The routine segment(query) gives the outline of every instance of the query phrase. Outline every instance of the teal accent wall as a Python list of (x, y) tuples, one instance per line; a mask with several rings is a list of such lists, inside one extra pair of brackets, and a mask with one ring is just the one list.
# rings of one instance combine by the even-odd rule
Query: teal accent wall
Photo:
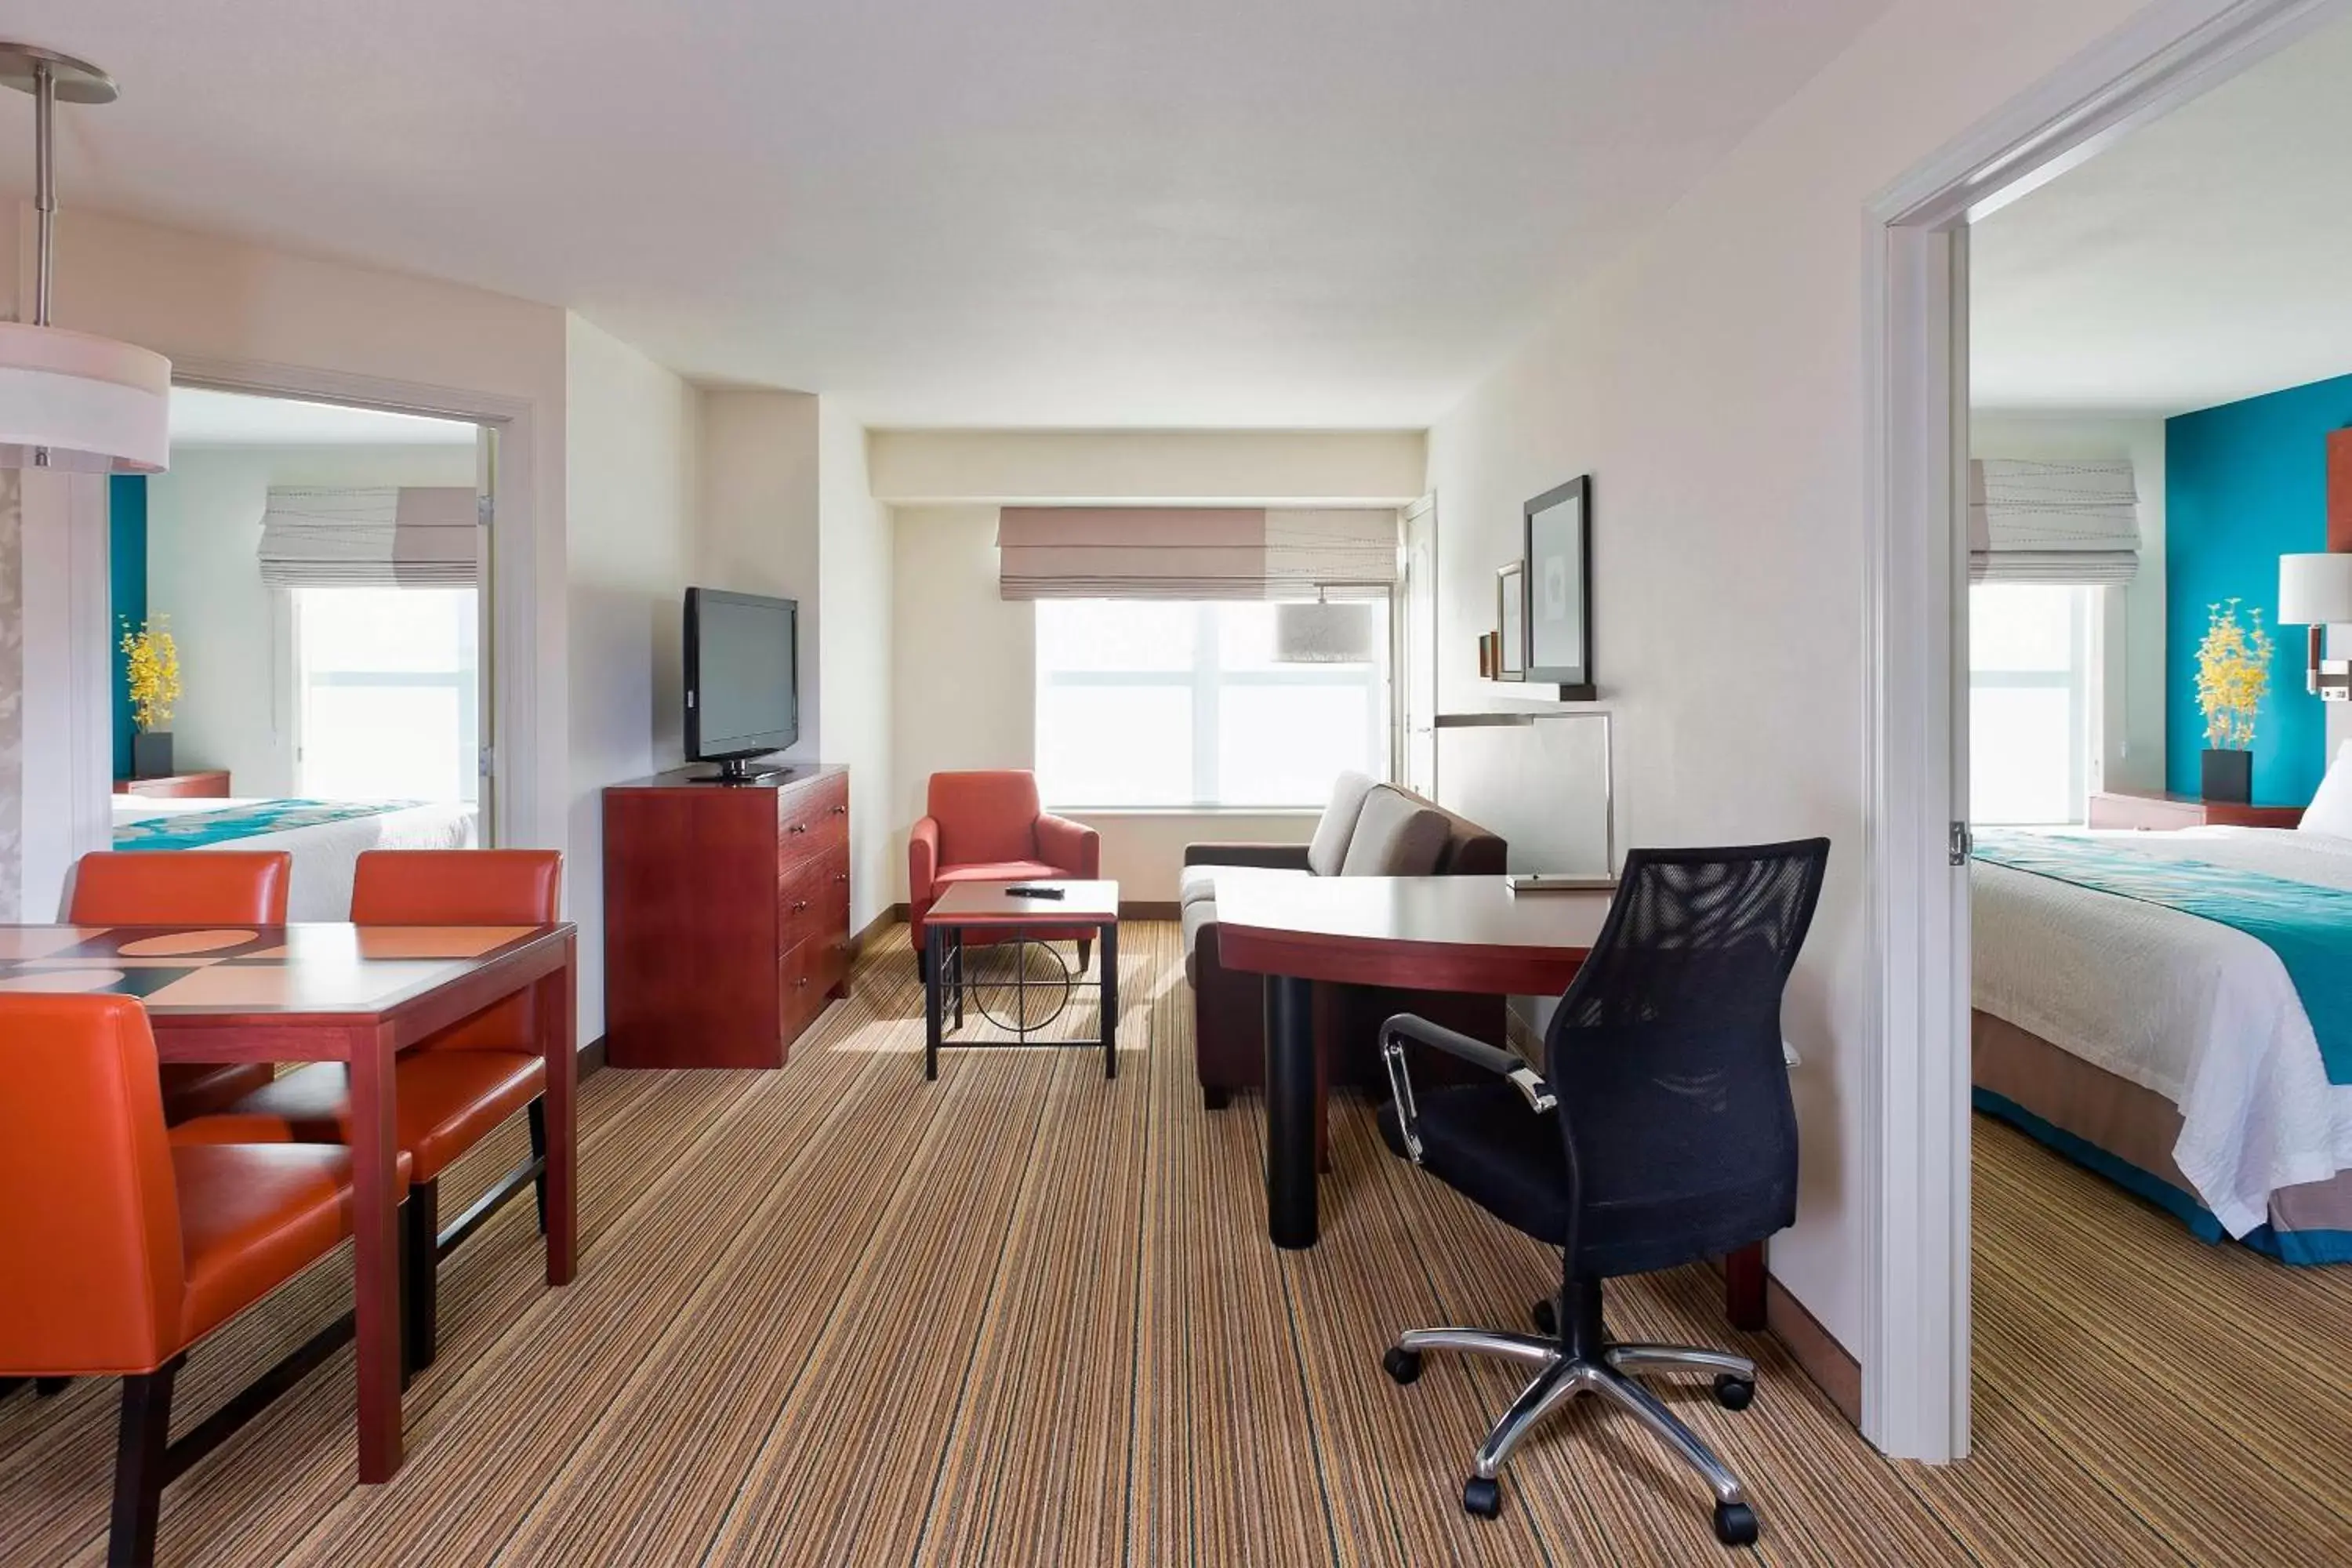
[(2241, 614), (2259, 606), (2277, 643), (2269, 696), (2257, 723), (2253, 766), (2253, 798), (2261, 804), (2307, 805), (2326, 765), (2323, 704), (2305, 689), (2305, 628), (2275, 626), (2279, 555), (2326, 549), (2326, 437), (2352, 423), (2352, 374), (2177, 416), (2166, 422), (2168, 622), (2168, 788), (2193, 795), (2199, 788), (2203, 725), (2194, 696), (2196, 657), (2212, 604), (2233, 596), (2242, 600)]
[(124, 622), (134, 628), (143, 624), (148, 613), (147, 547), (148, 482), (143, 475), (118, 475), (110, 479), (110, 561), (111, 664), (113, 693), (113, 769), (116, 779), (131, 777), (134, 724), (129, 695), (127, 659), (120, 646)]

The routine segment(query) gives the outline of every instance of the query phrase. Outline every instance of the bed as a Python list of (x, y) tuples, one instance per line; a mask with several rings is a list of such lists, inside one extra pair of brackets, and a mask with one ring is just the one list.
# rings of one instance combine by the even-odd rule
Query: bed
[(2207, 1240), (2227, 1236), (2290, 1263), (2352, 1262), (2352, 964), (2333, 961), (2352, 954), (2352, 839), (2315, 831), (2211, 827), (2178, 832), (2023, 834), (1981, 829), (1972, 867), (1975, 1104), (2170, 1210)]
[(280, 799), (169, 799), (116, 796), (113, 816), (113, 847), (130, 852), (204, 852), (209, 850), (284, 850), (293, 858), (288, 917), (294, 921), (347, 921), (357, 854), (369, 848), (461, 848), (477, 844), (477, 807), (467, 803), (335, 802)]

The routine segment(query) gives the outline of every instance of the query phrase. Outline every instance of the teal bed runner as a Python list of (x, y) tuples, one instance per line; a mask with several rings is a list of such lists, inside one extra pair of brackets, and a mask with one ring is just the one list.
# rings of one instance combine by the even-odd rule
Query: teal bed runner
[(1976, 837), (1976, 859), (2196, 916), (2256, 937), (2279, 956), (2311, 1022), (2329, 1083), (2352, 1085), (2352, 892), (2197, 861), (2151, 858), (2117, 844), (2075, 836), (1984, 829)]
[(272, 799), (207, 810), (182, 812), (117, 824), (113, 831), (113, 847), (120, 851), (176, 850), (204, 847), (257, 836), (410, 809), (424, 803), (410, 801), (337, 802), (301, 799)]

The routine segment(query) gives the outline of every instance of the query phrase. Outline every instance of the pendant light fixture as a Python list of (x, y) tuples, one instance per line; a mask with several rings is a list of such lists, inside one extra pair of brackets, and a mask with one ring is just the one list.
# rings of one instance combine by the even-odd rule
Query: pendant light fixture
[(117, 85), (105, 72), (83, 61), (28, 45), (0, 41), (0, 84), (28, 93), (35, 100), (37, 255), (32, 321), (0, 321), (0, 468), (46, 468), (67, 471), (145, 473), (167, 467), (170, 362), (163, 356), (123, 342), (58, 328), (50, 323), (56, 209), (54, 113), (56, 103), (103, 104), (117, 98)]

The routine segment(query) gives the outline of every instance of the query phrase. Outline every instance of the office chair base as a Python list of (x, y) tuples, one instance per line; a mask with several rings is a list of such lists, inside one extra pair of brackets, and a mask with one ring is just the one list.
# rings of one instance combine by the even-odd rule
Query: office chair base
[(1496, 1425), (1478, 1452), (1462, 1497), (1465, 1510), (1482, 1518), (1495, 1518), (1500, 1509), (1499, 1471), (1512, 1451), (1554, 1409), (1580, 1394), (1601, 1394), (1636, 1418), (1706, 1480), (1715, 1497), (1715, 1529), (1719, 1540), (1731, 1546), (1753, 1543), (1759, 1526), (1738, 1479), (1694, 1433), (1629, 1372), (1660, 1368), (1715, 1373), (1715, 1395), (1727, 1408), (1743, 1408), (1753, 1396), (1755, 1364), (1746, 1357), (1710, 1349), (1652, 1343), (1601, 1343), (1596, 1356), (1571, 1354), (1561, 1339), (1451, 1326), (1405, 1331), (1383, 1356), (1383, 1370), (1402, 1386), (1420, 1378), (1424, 1352), (1436, 1349), (1499, 1357), (1535, 1368), (1535, 1376)]

